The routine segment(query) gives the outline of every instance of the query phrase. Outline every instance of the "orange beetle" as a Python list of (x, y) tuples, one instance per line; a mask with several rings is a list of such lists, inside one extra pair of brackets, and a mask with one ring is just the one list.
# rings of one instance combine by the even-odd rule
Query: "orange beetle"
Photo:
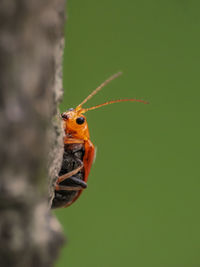
[(62, 166), (57, 180), (55, 186), (55, 195), (52, 204), (52, 208), (65, 207), (70, 205), (79, 197), (83, 190), (83, 189), (87, 188), (87, 183), (88, 177), (94, 158), (95, 153), (95, 149), (93, 144), (90, 140), (88, 125), (85, 117), (83, 113), (100, 107), (106, 105), (114, 103), (126, 101), (148, 103), (142, 100), (132, 99), (123, 99), (111, 101), (92, 107), (84, 109), (82, 106), (84, 104), (91, 98), (107, 84), (121, 74), (120, 72), (115, 74), (108, 79), (104, 82), (91, 93), (82, 103), (78, 105), (75, 109), (71, 108), (67, 111), (61, 114), (63, 122), (64, 132), (64, 152)]

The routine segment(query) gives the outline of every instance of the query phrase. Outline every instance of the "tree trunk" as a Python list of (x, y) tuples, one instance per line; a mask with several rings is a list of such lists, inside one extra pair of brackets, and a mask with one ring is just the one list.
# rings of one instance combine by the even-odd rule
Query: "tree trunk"
[(0, 159), (1, 174), (0, 183), (0, 266), (18, 267), (52, 266), (64, 239), (58, 222), (51, 214), (49, 209), (54, 192), (53, 185), (61, 166), (63, 152), (62, 129), (57, 106), (62, 96), (62, 53), (64, 45), (64, 28), (65, 0), (0, 0), (0, 146), (1, 150)]

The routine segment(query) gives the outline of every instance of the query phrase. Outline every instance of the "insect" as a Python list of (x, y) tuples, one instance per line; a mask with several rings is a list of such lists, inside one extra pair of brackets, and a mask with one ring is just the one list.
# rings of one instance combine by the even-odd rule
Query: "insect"
[(122, 73), (120, 72), (113, 75), (105, 81), (98, 87), (75, 108), (70, 108), (65, 112), (61, 114), (63, 122), (64, 132), (64, 152), (62, 166), (57, 179), (55, 186), (55, 195), (52, 204), (52, 208), (66, 207), (70, 205), (77, 200), (80, 195), (85, 188), (87, 188), (87, 182), (91, 167), (94, 160), (95, 153), (95, 149), (93, 144), (90, 139), (89, 131), (87, 122), (86, 118), (83, 114), (90, 110), (93, 110), (100, 107), (111, 104), (125, 101), (136, 102), (141, 102), (147, 104), (148, 102), (142, 100), (132, 99), (122, 99), (109, 101), (102, 104), (98, 105), (88, 108), (82, 108), (83, 104), (84, 104), (102, 89), (103, 87), (116, 78)]

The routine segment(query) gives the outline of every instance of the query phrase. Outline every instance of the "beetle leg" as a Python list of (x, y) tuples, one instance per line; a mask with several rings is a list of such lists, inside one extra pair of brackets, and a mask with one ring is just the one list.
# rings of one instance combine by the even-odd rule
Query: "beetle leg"
[(74, 170), (71, 171), (61, 176), (59, 176), (57, 180), (57, 184), (59, 184), (63, 181), (78, 173), (83, 167), (83, 163), (84, 162), (80, 161), (81, 165)]
[(78, 191), (83, 189), (83, 187), (81, 186), (65, 186), (56, 184), (55, 186), (55, 190), (58, 191)]
[(55, 190), (57, 191), (61, 190), (68, 191), (75, 191), (82, 190), (86, 188), (87, 188), (87, 183), (82, 180), (79, 179), (73, 176), (71, 177), (66, 181), (70, 184), (66, 185), (61, 185), (57, 183), (56, 182)]
[(57, 183), (56, 182), (55, 189), (57, 191), (63, 190), (66, 191), (73, 191), (71, 190), (76, 191), (81, 190), (87, 188), (87, 183), (85, 181), (81, 180), (80, 179), (73, 176), (69, 178), (68, 177), (67, 182), (70, 184), (68, 185), (61, 185)]
[(67, 185), (66, 183), (65, 186), (73, 186), (71, 187), (77, 186), (75, 187), (81, 186), (82, 190), (83, 189), (87, 188), (87, 183), (84, 181), (74, 176), (70, 177), (67, 181)]

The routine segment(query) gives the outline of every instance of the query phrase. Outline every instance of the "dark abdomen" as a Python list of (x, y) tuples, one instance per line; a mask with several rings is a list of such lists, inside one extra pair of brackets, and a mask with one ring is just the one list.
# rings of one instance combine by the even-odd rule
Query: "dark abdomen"
[[(83, 161), (84, 151), (84, 144), (65, 144), (64, 151), (62, 166), (60, 172), (59, 171), (59, 176), (63, 175), (75, 169), (80, 166), (80, 161)], [(62, 190), (58, 191), (55, 191), (55, 195), (52, 204), (52, 208), (56, 208), (63, 207), (71, 203), (76, 196), (77, 196), (79, 191), (71, 191)], [(81, 180), (84, 180), (84, 167), (83, 169), (73, 176)], [(69, 178), (60, 183), (59, 185), (72, 186), (74, 186)]]

